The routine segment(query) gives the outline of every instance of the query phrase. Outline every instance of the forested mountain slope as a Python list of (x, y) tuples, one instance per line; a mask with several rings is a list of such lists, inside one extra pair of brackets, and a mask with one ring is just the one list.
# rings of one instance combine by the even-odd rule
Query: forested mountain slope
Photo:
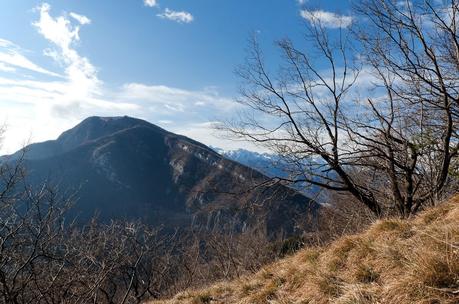
[[(253, 225), (263, 225), (269, 234), (294, 234), (298, 220), (315, 216), (318, 205), (306, 197), (287, 187), (279, 185), (272, 187), (254, 187), (267, 181), (267, 177), (255, 170), (225, 158), (206, 146), (189, 138), (169, 132), (145, 121), (129, 117), (90, 117), (75, 127), (65, 132), (56, 140), (31, 145), (26, 148), (25, 163), (31, 183), (38, 185), (45, 180), (57, 185), (61, 191), (76, 191), (77, 199), (73, 209), (80, 221), (86, 220), (96, 213), (101, 221), (116, 219), (139, 220), (156, 226), (163, 225), (169, 228), (184, 227), (194, 224), (211, 228), (217, 226), (233, 226), (237, 231)], [(18, 158), (22, 153), (18, 152), (9, 159)]]

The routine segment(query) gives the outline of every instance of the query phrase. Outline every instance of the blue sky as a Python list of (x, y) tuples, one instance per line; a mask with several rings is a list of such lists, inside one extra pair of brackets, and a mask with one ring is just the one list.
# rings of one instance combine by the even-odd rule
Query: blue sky
[(248, 36), (256, 32), (269, 60), (274, 66), (279, 55), (272, 42), (285, 36), (300, 41), (305, 21), (301, 14), (302, 10), (317, 11), (332, 31), (337, 18), (351, 22), (348, 1), (252, 0), (193, 0), (185, 1), (163, 0), (98, 0), (60, 1), (0, 0), (0, 119), (8, 126), (1, 152), (8, 153), (20, 148), (24, 143), (52, 139), (84, 118), (93, 115), (111, 116), (116, 115), (129, 115), (145, 119), (172, 131), (187, 135), (205, 143), (227, 149), (241, 147), (244, 143), (226, 141), (210, 130), (211, 124), (229, 118), (238, 111), (238, 104), (234, 102), (240, 81), (233, 72), (237, 65), (243, 62)]

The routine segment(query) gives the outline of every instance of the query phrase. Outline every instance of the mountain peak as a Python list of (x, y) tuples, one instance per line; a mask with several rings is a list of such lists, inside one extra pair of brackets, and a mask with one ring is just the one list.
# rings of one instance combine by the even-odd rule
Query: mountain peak
[(247, 189), (265, 183), (267, 178), (259, 172), (225, 158), (215, 152), (205, 145), (183, 136), (169, 132), (143, 120), (125, 117), (89, 117), (73, 128), (65, 132), (56, 140), (29, 146), (26, 154), (27, 166), (32, 180), (40, 181), (47, 178), (58, 180), (61, 187), (66, 188), (79, 187), (78, 212), (81, 212), (81, 218), (89, 218), (97, 211), (102, 219), (109, 220), (127, 217), (133, 219), (143, 219), (148, 222), (167, 225), (171, 228), (188, 226), (193, 222), (218, 227), (234, 221), (239, 229), (257, 223), (262, 217), (268, 234), (276, 232), (290, 234), (296, 229), (295, 219), (315, 210), (319, 206), (292, 189), (279, 185), (271, 189), (258, 189), (248, 193)]
[[(27, 159), (42, 159), (55, 156), (59, 154), (64, 153), (90, 142), (108, 136), (112, 135), (118, 132), (138, 127), (147, 127), (161, 134), (170, 134), (169, 132), (155, 125), (143, 120), (127, 116), (119, 116), (109, 117), (91, 116), (82, 121), (74, 127), (64, 132), (55, 140), (50, 140), (45, 142), (32, 144), (26, 147), (27, 153), (26, 155)], [(8, 157), (13, 159), (20, 156), (21, 152), (19, 151)]]
[(120, 122), (124, 123), (135, 122), (146, 122), (146, 121), (136, 118), (125, 115), (126, 116), (92, 116), (88, 117), (81, 122), (80, 124), (101, 122), (108, 123)]
[(93, 116), (85, 119), (75, 127), (63, 133), (58, 137), (57, 141), (62, 148), (63, 151), (67, 151), (86, 143), (112, 134), (124, 130), (139, 126), (147, 126), (165, 132), (166, 131), (146, 121), (139, 119), (127, 116), (105, 117)]
[(124, 129), (131, 128), (138, 125), (147, 125), (154, 126), (146, 121), (140, 119), (134, 118), (127, 116), (103, 117), (99, 116), (92, 116), (87, 118), (82, 121), (77, 125), (71, 129), (66, 131), (59, 136), (58, 140), (67, 137), (71, 135), (74, 136), (79, 133), (89, 132), (87, 135), (89, 139), (94, 139), (107, 132), (119, 131)]

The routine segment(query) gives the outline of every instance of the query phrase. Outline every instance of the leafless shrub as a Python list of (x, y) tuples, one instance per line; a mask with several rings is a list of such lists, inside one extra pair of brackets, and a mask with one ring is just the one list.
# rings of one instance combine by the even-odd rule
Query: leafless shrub
[(147, 299), (169, 296), (190, 287), (202, 286), (221, 279), (230, 279), (249, 272), (255, 272), (264, 264), (274, 260), (278, 255), (264, 229), (248, 228), (241, 232), (230, 225), (223, 227), (192, 227), (187, 231), (168, 232), (139, 223), (116, 221), (101, 223), (95, 218), (84, 226), (77, 225), (68, 219), (67, 214), (75, 196), (65, 195), (49, 182), (44, 182), (40, 188), (33, 188), (28, 185), (23, 156), (17, 159), (4, 161), (0, 166), (0, 303), (141, 303)]

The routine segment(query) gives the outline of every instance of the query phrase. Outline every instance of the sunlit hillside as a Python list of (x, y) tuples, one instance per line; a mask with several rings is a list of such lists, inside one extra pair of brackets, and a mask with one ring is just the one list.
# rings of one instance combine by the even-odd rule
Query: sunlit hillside
[(323, 248), (308, 248), (264, 268), (257, 273), (231, 282), (222, 282), (206, 289), (189, 291), (179, 294), (169, 301), (153, 301), (148, 304), (199, 303), (337, 303), (345, 304), (360, 303), (459, 303), (459, 195), (447, 202), (423, 213), (411, 220), (390, 219), (378, 221), (365, 232), (357, 235), (343, 237)]

